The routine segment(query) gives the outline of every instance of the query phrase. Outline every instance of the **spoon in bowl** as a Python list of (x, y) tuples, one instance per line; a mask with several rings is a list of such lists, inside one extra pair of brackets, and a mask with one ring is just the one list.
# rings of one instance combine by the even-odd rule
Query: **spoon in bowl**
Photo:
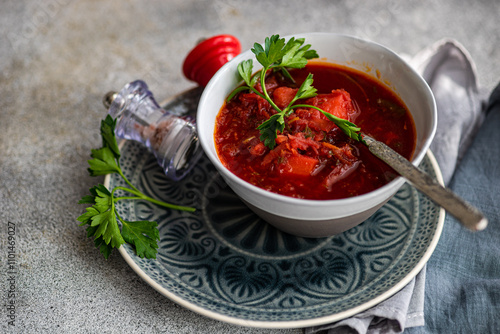
[(467, 228), (473, 231), (477, 231), (485, 229), (488, 223), (487, 218), (475, 207), (458, 196), (450, 190), (441, 185), (434, 179), (427, 174), (416, 167), (405, 158), (383, 143), (363, 134), (363, 138), (370, 152), (393, 168), (399, 174), (413, 185), (417, 189), (443, 208)]

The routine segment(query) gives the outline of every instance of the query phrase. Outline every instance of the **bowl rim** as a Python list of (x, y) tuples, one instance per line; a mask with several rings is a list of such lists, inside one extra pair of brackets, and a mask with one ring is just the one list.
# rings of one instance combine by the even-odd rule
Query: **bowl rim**
[[(221, 162), (217, 154), (213, 154), (207, 142), (200, 135), (200, 143), (206, 155), (216, 167), (223, 177), (255, 193), (260, 196), (291, 205), (303, 205), (320, 208), (333, 206), (345, 206), (354, 204), (365, 201), (369, 201), (386, 194), (390, 192), (394, 193), (406, 180), (399, 175), (393, 180), (379, 188), (363, 194), (347, 198), (321, 200), (296, 198), (268, 191), (254, 185), (240, 178), (228, 170)], [(435, 135), (437, 127), (437, 107), (435, 99), (431, 89), (427, 83), (420, 74), (395, 52), (383, 45), (373, 41), (347, 34), (331, 32), (309, 32), (288, 35), (279, 37), (287, 40), (292, 37), (299, 38), (305, 38), (307, 44), (307, 38), (313, 36), (337, 38), (349, 39), (362, 45), (368, 45), (382, 50), (403, 64), (415, 79), (420, 82), (424, 93), (429, 97), (432, 110), (432, 122), (429, 136), (424, 140), (422, 145), (423, 149), (416, 155), (412, 157), (411, 161), (413, 165), (418, 166), (426, 154)], [(197, 120), (205, 118), (202, 110), (219, 80), (223, 76), (242, 60), (251, 59), (255, 60), (255, 56), (250, 49), (247, 49), (220, 68), (206, 86), (202, 94), (198, 105), (197, 114)], [(260, 64), (254, 62), (254, 71), (260, 68)], [(200, 127), (201, 122), (197, 122), (197, 127)], [(288, 217), (295, 217), (291, 215)]]

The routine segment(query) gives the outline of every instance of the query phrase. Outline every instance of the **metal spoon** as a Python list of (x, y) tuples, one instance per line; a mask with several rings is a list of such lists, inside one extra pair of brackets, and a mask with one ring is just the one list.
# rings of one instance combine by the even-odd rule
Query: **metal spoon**
[(476, 231), (485, 229), (488, 223), (487, 219), (480, 211), (448, 189), (441, 185), (434, 179), (416, 167), (402, 156), (383, 143), (363, 134), (363, 138), (371, 152), (390, 166), (398, 173), (407, 180), (417, 189), (443, 208), (467, 228), (471, 230)]

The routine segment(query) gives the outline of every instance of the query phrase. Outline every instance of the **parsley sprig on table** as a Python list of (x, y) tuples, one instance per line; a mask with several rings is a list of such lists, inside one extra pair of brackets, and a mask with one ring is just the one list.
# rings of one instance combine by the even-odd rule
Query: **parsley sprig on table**
[[(277, 71), (281, 71), (285, 77), (294, 81), (287, 69), (294, 68), (302, 68), (306, 66), (309, 59), (313, 59), (319, 57), (316, 51), (310, 49), (311, 45), (303, 45), (305, 41), (303, 38), (291, 38), (286, 43), (284, 38), (279, 38), (279, 35), (274, 35), (265, 39), (264, 45), (255, 43), (251, 51), (255, 54), (257, 61), (264, 67), (253, 75), (253, 60), (249, 59), (241, 62), (238, 66), (238, 72), (246, 85), (241, 86), (234, 90), (228, 98), (229, 101), (238, 93), (245, 90), (249, 90), (253, 92), (268, 101), (277, 112), (268, 119), (258, 126), (261, 135), (260, 140), (272, 150), (276, 144), (277, 133), (283, 131), (285, 126), (285, 117), (291, 114), (294, 108), (313, 108), (318, 110), (324, 114), (329, 120), (333, 122), (348, 136), (358, 141), (363, 141), (359, 127), (347, 120), (337, 117), (314, 106), (303, 104), (294, 104), (297, 100), (310, 98), (317, 95), (317, 90), (312, 86), (313, 82), (313, 77), (310, 73), (300, 87), (291, 102), (284, 109), (280, 109), (269, 96), (265, 86), (265, 77), (269, 70)], [(255, 88), (256, 84), (260, 81), (262, 93)]]
[[(116, 203), (121, 200), (145, 200), (164, 207), (172, 209), (193, 212), (194, 208), (170, 204), (147, 196), (139, 190), (125, 177), (120, 166), (120, 152), (114, 132), (116, 121), (109, 114), (101, 123), (102, 148), (91, 150), (92, 159), (88, 161), (89, 166), (88, 170), (91, 176), (97, 176), (116, 173), (122, 177), (129, 187), (118, 186), (109, 191), (104, 185), (100, 184), (90, 188), (90, 195), (84, 196), (78, 204), (92, 204), (86, 208), (86, 212), (77, 218), (81, 226), (87, 225), (87, 236), (94, 238), (95, 245), (107, 259), (113, 248), (117, 248), (126, 243), (131, 244), (139, 257), (156, 258), (158, 245), (156, 241), (160, 239), (156, 221), (125, 221), (118, 213), (116, 209)], [(118, 189), (132, 196), (116, 196)]]

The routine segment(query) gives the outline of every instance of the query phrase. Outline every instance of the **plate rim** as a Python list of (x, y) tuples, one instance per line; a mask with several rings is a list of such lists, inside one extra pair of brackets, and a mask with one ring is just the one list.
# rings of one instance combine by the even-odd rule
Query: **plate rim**
[[(152, 279), (147, 273), (142, 270), (127, 252), (123, 244), (118, 248), (119, 252), (126, 262), (144, 281), (158, 292), (172, 301), (185, 308), (199, 314), (212, 319), (236, 325), (249, 327), (275, 329), (280, 329), (301, 328), (322, 325), (339, 321), (347, 318), (364, 311), (380, 303), (394, 295), (407, 285), (422, 269), (433, 253), (439, 241), (443, 229), (445, 217), (445, 210), (440, 206), (436, 230), (425, 252), (419, 261), (407, 275), (392, 287), (386, 291), (372, 299), (362, 304), (347, 310), (329, 315), (316, 318), (298, 320), (276, 321), (262, 321), (243, 319), (236, 317), (225, 315), (214, 311), (208, 310), (192, 303), (173, 293)], [(444, 185), (442, 174), (440, 168), (434, 155), (429, 148), (425, 155), (428, 159), (439, 184)], [(104, 181), (104, 186), (109, 189), (110, 182), (112, 174), (106, 174)], [(119, 145), (121, 149), (127, 140), (122, 140)]]

